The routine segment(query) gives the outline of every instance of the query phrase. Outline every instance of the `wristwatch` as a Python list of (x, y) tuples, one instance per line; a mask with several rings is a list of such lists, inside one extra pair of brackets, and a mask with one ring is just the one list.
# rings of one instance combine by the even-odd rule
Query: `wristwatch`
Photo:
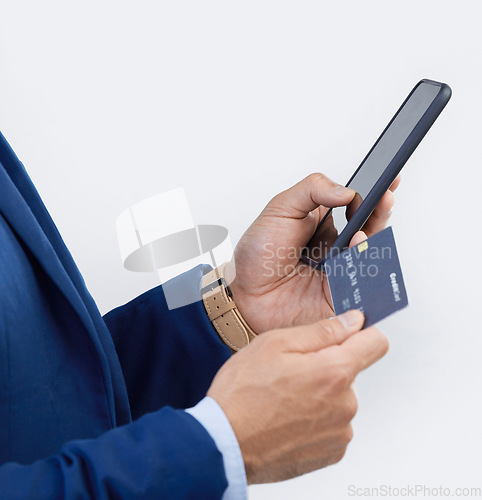
[(210, 320), (221, 339), (230, 348), (233, 353), (248, 345), (257, 335), (249, 326), (241, 315), (235, 303), (231, 292), (224, 276), (224, 271), (227, 263), (224, 263), (203, 276), (201, 288), (201, 296), (207, 313)]

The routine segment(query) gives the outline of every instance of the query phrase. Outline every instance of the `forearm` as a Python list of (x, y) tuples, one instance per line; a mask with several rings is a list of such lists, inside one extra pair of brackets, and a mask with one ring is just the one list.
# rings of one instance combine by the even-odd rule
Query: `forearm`
[(157, 412), (145, 416), (131, 424), (108, 431), (97, 439), (73, 441), (64, 445), (59, 454), (29, 465), (9, 463), (0, 466), (0, 498), (7, 500), (34, 498), (41, 500), (54, 498), (63, 499), (95, 498), (99, 500), (111, 498), (130, 499), (142, 497), (147, 499), (170, 498), (183, 499), (194, 498), (214, 500), (221, 498), (226, 486), (222, 457), (210, 435), (197, 420), (183, 411), (165, 408)]
[(204, 397), (218, 369), (230, 356), (230, 351), (220, 340), (209, 320), (201, 300), (182, 307), (170, 310), (167, 305), (164, 292), (164, 287), (171, 296), (186, 296), (199, 297), (200, 282), (203, 274), (203, 266), (198, 266), (163, 285), (152, 289), (126, 304), (113, 310), (104, 316), (104, 320), (112, 335), (122, 367), (129, 397), (133, 419), (166, 405), (176, 408), (185, 408), (193, 406)]

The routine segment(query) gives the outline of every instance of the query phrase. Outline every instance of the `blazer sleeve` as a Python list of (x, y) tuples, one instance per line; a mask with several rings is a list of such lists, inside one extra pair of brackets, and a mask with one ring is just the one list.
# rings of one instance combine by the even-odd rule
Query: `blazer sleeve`
[(5, 500), (44, 499), (95, 499), (100, 500), (115, 499), (156, 499), (165, 498), (182, 500), (193, 498), (211, 500), (221, 499), (227, 484), (222, 457), (210, 435), (199, 422), (185, 411), (165, 408), (144, 416), (135, 422), (109, 431), (95, 439), (72, 441), (64, 445), (58, 454), (29, 465), (6, 463), (0, 466), (0, 498)]
[[(218, 369), (231, 355), (229, 348), (220, 340), (208, 318), (199, 294), (201, 280), (204, 273), (211, 269), (210, 266), (200, 265), (160, 286), (153, 288), (124, 305), (109, 312), (103, 318), (113, 338), (124, 375), (133, 419), (167, 405), (176, 408), (186, 408), (194, 406), (204, 397)], [(191, 301), (189, 305), (172, 308), (173, 302), (177, 305)], [(166, 295), (169, 299), (170, 310), (166, 301)]]

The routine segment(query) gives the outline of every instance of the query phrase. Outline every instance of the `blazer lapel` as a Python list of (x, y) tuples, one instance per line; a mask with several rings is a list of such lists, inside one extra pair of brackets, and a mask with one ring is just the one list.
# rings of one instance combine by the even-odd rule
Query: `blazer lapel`
[(0, 161), (14, 186), (18, 192), (37, 223), (50, 243), (57, 256), (69, 277), (74, 285), (80, 293), (85, 285), (84, 281), (79, 271), (59, 233), (53, 221), (23, 165), (17, 157), (12, 149), (2, 134), (0, 132)]
[[(48, 212), (23, 166), (1, 133), (0, 134), (0, 210), (17, 235), (26, 245), (52, 280), (60, 290), (76, 312), (88, 332), (98, 354), (104, 379), (104, 384), (112, 421), (115, 422), (114, 398), (111, 375), (103, 344), (100, 339), (96, 328), (95, 319), (103, 321), (93, 300), (87, 290), (83, 279)], [(96, 311), (99, 318), (92, 317)], [(105, 325), (97, 325), (97, 328), (105, 327)]]
[(83, 322), (87, 329), (91, 328), (91, 322), (79, 296), (53, 248), (27, 204), (3, 168), (0, 168), (0, 210), (13, 229), (30, 250), (53, 281), (63, 293)]

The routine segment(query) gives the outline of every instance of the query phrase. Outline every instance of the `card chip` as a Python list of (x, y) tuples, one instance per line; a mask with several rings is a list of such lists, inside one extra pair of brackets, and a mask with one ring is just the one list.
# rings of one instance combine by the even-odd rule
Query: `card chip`
[(357, 248), (359, 253), (360, 253), (368, 249), (368, 243), (369, 242), (365, 241), (361, 243), (357, 246)]

